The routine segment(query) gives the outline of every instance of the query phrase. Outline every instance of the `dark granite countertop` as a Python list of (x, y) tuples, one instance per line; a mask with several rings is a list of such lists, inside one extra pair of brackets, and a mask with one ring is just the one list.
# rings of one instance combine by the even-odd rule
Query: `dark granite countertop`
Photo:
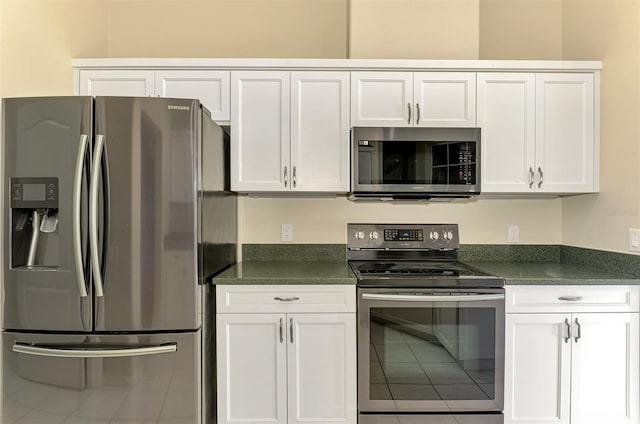
[(355, 284), (356, 280), (346, 261), (253, 261), (249, 262), (240, 262), (213, 278), (213, 284), (220, 285), (247, 285), (286, 284)]
[[(238, 263), (212, 279), (214, 284), (242, 285), (289, 284), (355, 284), (356, 280), (351, 271), (346, 261), (253, 261)], [(507, 285), (640, 285), (640, 278), (618, 273), (612, 273), (585, 266), (555, 262), (470, 262), (464, 262), (489, 274), (496, 275), (505, 279)]]
[(640, 278), (624, 274), (604, 271), (586, 266), (556, 262), (470, 262), (466, 263), (485, 272), (499, 276), (505, 279), (507, 285), (640, 285)]

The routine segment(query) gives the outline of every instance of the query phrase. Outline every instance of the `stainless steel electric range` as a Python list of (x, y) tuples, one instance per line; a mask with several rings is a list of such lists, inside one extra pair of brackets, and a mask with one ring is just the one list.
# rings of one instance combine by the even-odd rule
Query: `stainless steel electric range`
[(457, 224), (348, 224), (348, 260), (358, 280), (358, 407), (360, 424), (436, 424), (503, 424), (504, 358), (504, 281), (458, 261), (459, 237)]

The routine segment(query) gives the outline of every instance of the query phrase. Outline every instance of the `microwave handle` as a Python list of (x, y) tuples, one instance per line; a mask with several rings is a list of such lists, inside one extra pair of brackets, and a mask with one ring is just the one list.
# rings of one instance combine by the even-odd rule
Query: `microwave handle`
[(505, 299), (504, 294), (488, 294), (466, 295), (410, 295), (388, 294), (372, 294), (364, 293), (361, 297), (365, 300), (375, 300), (398, 301), (421, 302), (459, 302), (480, 301), (503, 300)]

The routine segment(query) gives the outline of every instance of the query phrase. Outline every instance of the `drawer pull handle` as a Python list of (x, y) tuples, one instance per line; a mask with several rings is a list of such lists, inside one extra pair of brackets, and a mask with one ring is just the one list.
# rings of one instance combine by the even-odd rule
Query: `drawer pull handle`
[(274, 300), (286, 302), (296, 301), (299, 300), (299, 297), (284, 297), (286, 298), (280, 297), (274, 297)]
[(565, 343), (568, 343), (571, 338), (571, 324), (570, 324), (568, 319), (566, 317), (565, 320), (565, 324), (567, 327), (567, 336), (565, 337), (564, 338)]
[(562, 301), (579, 301), (583, 300), (583, 297), (581, 296), (562, 296), (558, 298), (558, 299)]

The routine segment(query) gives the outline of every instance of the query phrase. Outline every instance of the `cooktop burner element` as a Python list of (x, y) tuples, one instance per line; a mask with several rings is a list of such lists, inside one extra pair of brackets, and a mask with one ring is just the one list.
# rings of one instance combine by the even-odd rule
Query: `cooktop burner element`
[(458, 261), (459, 237), (457, 224), (348, 224), (348, 249), (349, 263), (357, 278), (359, 287), (385, 287), (504, 287), (504, 281)]

